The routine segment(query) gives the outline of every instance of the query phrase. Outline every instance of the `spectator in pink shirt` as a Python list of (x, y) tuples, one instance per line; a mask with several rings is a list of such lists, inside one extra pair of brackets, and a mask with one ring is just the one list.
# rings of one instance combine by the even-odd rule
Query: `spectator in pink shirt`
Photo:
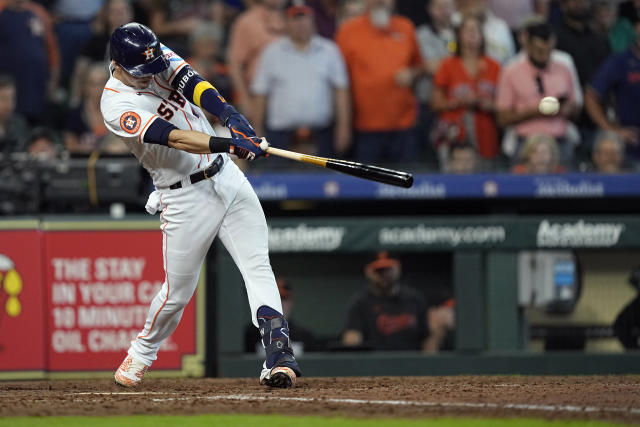
[[(570, 123), (577, 116), (578, 110), (575, 76), (565, 62), (556, 60), (551, 54), (556, 41), (549, 25), (545, 23), (534, 23), (526, 28), (525, 47), (526, 55), (512, 62), (503, 69), (498, 82), (496, 106), (498, 124), (504, 128), (513, 127), (512, 132), (508, 132), (503, 143), (503, 151), (512, 158), (517, 159), (524, 140), (533, 134), (545, 134), (555, 138), (559, 145), (561, 163), (567, 165), (572, 162), (574, 145), (579, 142), (577, 131)], [(560, 111), (556, 115), (544, 116), (538, 110), (540, 99), (551, 95), (561, 101)]]

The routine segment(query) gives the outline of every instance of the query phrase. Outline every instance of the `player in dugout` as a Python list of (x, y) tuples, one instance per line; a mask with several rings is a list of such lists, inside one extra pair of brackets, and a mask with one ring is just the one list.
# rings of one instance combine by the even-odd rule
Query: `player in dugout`
[[(115, 382), (123, 386), (137, 386), (154, 360), (162, 343), (177, 327), (185, 307), (195, 291), (202, 262), (215, 236), (219, 237), (241, 272), (246, 286), (253, 324), (259, 328), (267, 355), (260, 376), (260, 383), (271, 387), (290, 388), (301, 374), (290, 344), (288, 325), (283, 315), (279, 293), (269, 260), (266, 220), (258, 199), (246, 177), (230, 159), (229, 153), (250, 160), (265, 154), (258, 145), (261, 141), (245, 118), (219, 94), (215, 88), (201, 77), (182, 59), (161, 43), (149, 28), (136, 22), (117, 27), (110, 38), (111, 76), (105, 86), (101, 102), (101, 110), (107, 129), (121, 138), (150, 174), (156, 189), (149, 197), (147, 209), (151, 214), (160, 211), (165, 279), (161, 289), (152, 302), (144, 327), (132, 343), (127, 356), (115, 373)], [(203, 110), (215, 115), (231, 131), (232, 139), (216, 138)]]

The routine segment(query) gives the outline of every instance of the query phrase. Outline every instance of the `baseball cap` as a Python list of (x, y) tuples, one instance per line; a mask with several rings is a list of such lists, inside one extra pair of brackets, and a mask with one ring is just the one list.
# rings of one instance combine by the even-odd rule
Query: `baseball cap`
[(293, 17), (302, 16), (309, 16), (313, 15), (313, 9), (305, 4), (304, 0), (292, 0), (287, 3), (286, 14)]
[(374, 271), (383, 270), (381, 269), (399, 267), (400, 263), (397, 259), (390, 257), (386, 251), (382, 251), (377, 253), (372, 261), (365, 265), (365, 270)]

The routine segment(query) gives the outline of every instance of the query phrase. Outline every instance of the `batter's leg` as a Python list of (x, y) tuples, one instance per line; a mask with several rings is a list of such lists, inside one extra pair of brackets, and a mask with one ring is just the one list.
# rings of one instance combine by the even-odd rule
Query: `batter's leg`
[(260, 380), (264, 384), (276, 387), (289, 387), (295, 384), (296, 377), (302, 376), (294, 356), (290, 343), (288, 325), (282, 314), (281, 302), (275, 279), (270, 265), (268, 253), (268, 231), (266, 221), (258, 199), (250, 184), (245, 180), (222, 222), (218, 235), (237, 265), (243, 277), (247, 291), (253, 324), (259, 327), (266, 353), (266, 358)]
[(165, 208), (162, 215), (163, 239), (163, 254), (165, 274), (165, 280), (161, 289), (152, 301), (144, 328), (132, 344), (128, 352), (132, 356), (148, 365), (155, 361), (161, 344), (177, 327), (185, 307), (191, 298), (196, 288), (202, 263), (220, 225), (224, 211), (223, 203), (215, 197), (210, 184), (204, 183), (194, 188), (189, 188), (182, 191), (178, 190), (163, 195), (162, 202)]

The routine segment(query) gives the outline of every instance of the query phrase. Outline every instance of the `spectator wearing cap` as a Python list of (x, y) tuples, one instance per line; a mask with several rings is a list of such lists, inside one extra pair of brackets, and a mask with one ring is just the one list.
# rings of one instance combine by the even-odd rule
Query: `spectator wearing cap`
[(304, 132), (311, 141), (316, 154), (327, 157), (344, 153), (349, 147), (351, 135), (350, 116), (349, 82), (343, 58), (335, 43), (315, 34), (312, 9), (303, 4), (294, 4), (286, 9), (286, 36), (268, 46), (261, 56), (256, 76), (251, 87), (254, 97), (254, 122), (258, 136), (264, 134), (273, 146), (290, 149), (296, 135)]
[[(300, 325), (291, 317), (294, 306), (294, 297), (293, 288), (289, 280), (280, 276), (276, 278), (277, 285), (282, 304), (283, 314), (287, 319), (290, 333), (295, 339), (291, 344), (297, 357), (301, 356), (304, 351), (322, 351), (325, 347), (323, 340), (316, 337), (314, 333)], [(264, 354), (264, 349), (259, 332), (250, 321), (245, 327), (244, 342), (244, 351), (247, 353), (253, 353)]]
[(415, 34), (415, 27), (407, 18), (393, 14), (394, 0), (366, 0), (367, 12), (363, 15), (346, 21), (337, 32), (336, 41), (340, 48), (345, 59), (351, 81), (354, 116), (355, 140), (354, 152), (356, 159), (367, 163), (386, 162), (416, 162), (418, 153), (418, 146), (415, 131), (417, 104), (413, 91), (413, 85), (416, 79), (423, 71), (423, 63)]
[(424, 298), (416, 291), (400, 283), (401, 269), (400, 260), (388, 256), (387, 252), (380, 252), (376, 258), (365, 266), (364, 273), (369, 283), (368, 287), (354, 297), (347, 312), (345, 329), (342, 335), (342, 346), (384, 351), (428, 350), (427, 338), (429, 333), (426, 322), (426, 309)]
[(284, 16), (283, 11), (285, 4), (285, 0), (257, 0), (250, 8), (238, 16), (231, 27), (227, 57), (228, 64), (235, 95), (235, 102), (249, 120), (254, 120), (250, 87), (256, 72), (260, 56), (266, 46), (284, 34)]
[[(640, 17), (634, 21), (634, 28), (637, 36), (636, 41), (627, 51), (610, 56), (602, 65), (587, 88), (585, 98), (585, 106), (589, 115), (601, 130), (610, 130), (616, 132), (626, 145), (626, 155), (630, 161), (636, 162), (640, 161), (640, 107)], [(610, 118), (606, 112), (605, 108), (608, 98), (613, 95), (615, 102), (614, 106), (615, 118)]]
[[(522, 147), (525, 140), (533, 134), (545, 134), (556, 139), (560, 147), (560, 163), (568, 166), (573, 160), (574, 145), (580, 140), (576, 129), (571, 126), (571, 120), (577, 117), (579, 93), (579, 87), (575, 79), (575, 74), (565, 60), (552, 55), (555, 42), (555, 37), (550, 26), (543, 22), (533, 22), (526, 27), (523, 43), (526, 54), (509, 63), (502, 71), (498, 82), (496, 106), (498, 124), (507, 130), (502, 149), (515, 163), (519, 160)], [(538, 109), (539, 101), (546, 96), (551, 96), (561, 100), (561, 106), (558, 114), (551, 116), (544, 116)]]

